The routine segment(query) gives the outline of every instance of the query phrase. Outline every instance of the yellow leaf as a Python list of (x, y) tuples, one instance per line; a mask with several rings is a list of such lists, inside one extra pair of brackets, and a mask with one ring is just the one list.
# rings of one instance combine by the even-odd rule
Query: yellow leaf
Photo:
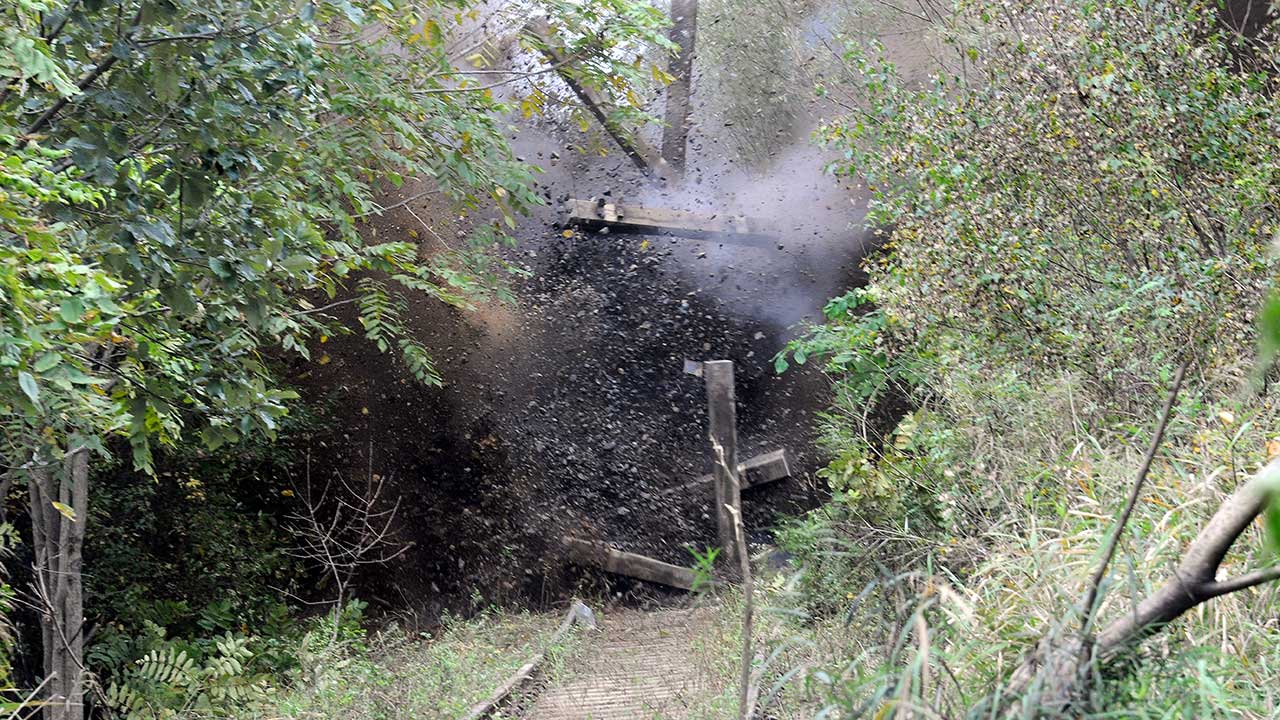
[(419, 236), (418, 232), (414, 229), (409, 229), (408, 233), (411, 238), (417, 239)]
[(562, 232), (562, 236), (565, 238), (572, 238), (574, 235), (574, 230), (567, 229)]
[(367, 407), (362, 407), (360, 412), (364, 415), (368, 415), (369, 411)]
[(330, 363), (331, 359), (329, 355), (324, 354), (317, 360), (318, 364), (322, 365), (326, 365)]
[(293, 490), (289, 489), (281, 490), (281, 495), (285, 497), (294, 497), (295, 494)]
[(438, 24), (432, 19), (425, 20), (422, 36), (425, 41), (433, 45), (439, 45), (443, 39), (442, 33)]
[(646, 239), (641, 241), (639, 245), (639, 250), (644, 251), (649, 248), (650, 244), (649, 240)]
[(327, 342), (329, 338), (327, 335), (322, 334), (321, 336), (320, 334), (319, 340), (322, 344)]
[(75, 510), (63, 503), (56, 501), (51, 501), (51, 505), (61, 514), (73, 522), (76, 522), (76, 515)]

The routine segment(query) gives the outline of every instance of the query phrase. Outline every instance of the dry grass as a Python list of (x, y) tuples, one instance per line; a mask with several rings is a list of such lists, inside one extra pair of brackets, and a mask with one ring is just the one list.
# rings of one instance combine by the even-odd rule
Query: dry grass
[[(837, 716), (899, 712), (912, 717), (960, 717), (992, 695), (1031, 646), (1046, 634), (1079, 632), (1078, 606), (1116, 512), (1132, 482), (1154, 415), (1101, 422), (1103, 406), (1065, 378), (1038, 395), (1018, 398), (975, 392), (993, 382), (963, 384), (948, 389), (952, 427), (961, 427), (972, 452), (968, 468), (956, 468), (955, 510), (965, 521), (944, 532), (917, 532), (838, 515), (824, 521), (829, 550), (801, 572), (822, 573), (825, 592), (831, 592), (834, 575), (844, 579), (846, 597), (814, 599), (812, 583), (774, 599), (792, 604), (807, 621), (792, 624), (792, 640), (806, 644), (801, 663), (793, 663), (792, 698), (818, 697)], [(1244, 392), (1240, 376), (1213, 382), (1198, 378), (1199, 396), (1184, 395), (1103, 589), (1098, 622), (1105, 625), (1166, 580), (1182, 552), (1223, 498), (1266, 461), (1280, 424), (1273, 402)], [(1273, 717), (1280, 671), (1275, 584), (1211, 600), (1148, 641), (1130, 662), (1112, 666), (1100, 677), (1092, 700), (1095, 717)], [(1260, 525), (1238, 541), (1222, 570), (1230, 576), (1275, 561)], [(962, 425), (962, 418), (1003, 418), (1001, 422)]]

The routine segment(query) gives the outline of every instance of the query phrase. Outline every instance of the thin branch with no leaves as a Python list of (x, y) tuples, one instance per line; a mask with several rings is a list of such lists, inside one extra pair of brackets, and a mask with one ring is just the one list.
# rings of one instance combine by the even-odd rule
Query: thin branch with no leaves
[(1084, 618), (1081, 629), (1082, 638), (1090, 634), (1096, 604), (1101, 585), (1119, 544), (1119, 540), (1131, 516), (1149, 472), (1155, 455), (1162, 441), (1170, 420), (1174, 404), (1179, 393), (1187, 370), (1192, 360), (1189, 356), (1179, 367), (1162, 409), (1161, 415), (1125, 504), (1117, 517), (1099, 563), (1090, 580), (1082, 608)]

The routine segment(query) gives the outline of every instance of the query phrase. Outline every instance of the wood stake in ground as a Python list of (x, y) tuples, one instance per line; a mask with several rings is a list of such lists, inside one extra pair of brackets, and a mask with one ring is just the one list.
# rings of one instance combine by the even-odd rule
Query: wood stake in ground
[(703, 362), (702, 371), (708, 398), (709, 433), (713, 464), (715, 508), (718, 526), (718, 536), (725, 567), (736, 573), (741, 561), (736, 535), (735, 515), (741, 511), (740, 490), (731, 468), (737, 468), (736, 406), (733, 362), (724, 360)]

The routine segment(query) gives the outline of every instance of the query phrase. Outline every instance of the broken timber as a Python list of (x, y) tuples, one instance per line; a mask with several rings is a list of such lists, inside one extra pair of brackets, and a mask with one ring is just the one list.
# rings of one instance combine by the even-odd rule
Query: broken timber
[[(754, 456), (739, 464), (738, 471), (742, 490), (770, 483), (791, 476), (787, 454), (784, 449), (774, 451)], [(692, 481), (661, 491), (662, 495), (697, 489), (714, 482), (714, 474), (705, 474)]]
[[(762, 486), (791, 476), (788, 456), (784, 448), (752, 457), (738, 464), (739, 476), (742, 490)], [(709, 473), (684, 483), (657, 491), (655, 495), (659, 497), (703, 491), (714, 482), (714, 475)], [(631, 511), (625, 506), (620, 506), (608, 514), (612, 517)]]
[(636, 554), (616, 550), (602, 543), (596, 543), (570, 537), (564, 537), (563, 542), (573, 558), (580, 562), (593, 564), (608, 572), (662, 584), (684, 590), (692, 590), (696, 576), (692, 569), (674, 565)]
[(534, 40), (536, 45), (560, 77), (578, 97), (585, 106), (637, 167), (643, 170), (650, 171), (665, 179), (670, 178), (673, 174), (670, 167), (664, 158), (641, 138), (627, 131), (611, 117), (610, 108), (613, 104), (597, 90), (582, 83), (570, 73), (570, 57), (566, 57), (553, 40), (551, 31), (544, 21), (532, 21), (525, 26), (525, 35)]
[(716, 238), (730, 242), (739, 241), (749, 244), (769, 241), (777, 238), (776, 230), (765, 221), (741, 215), (721, 214), (705, 215), (682, 211), (595, 200), (569, 199), (565, 206), (568, 223), (589, 229), (608, 228), (615, 231), (645, 234), (666, 234), (692, 238)]

